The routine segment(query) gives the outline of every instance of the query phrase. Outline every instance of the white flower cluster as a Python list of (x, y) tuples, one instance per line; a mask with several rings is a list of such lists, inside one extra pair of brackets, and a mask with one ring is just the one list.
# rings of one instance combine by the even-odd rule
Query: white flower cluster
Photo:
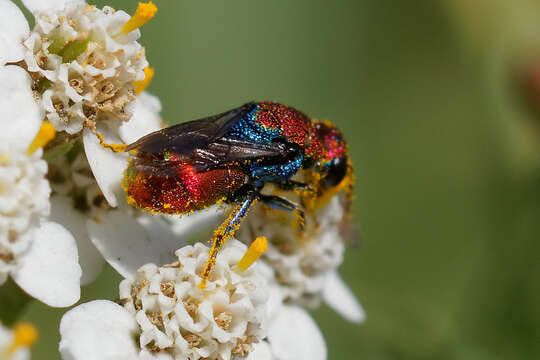
[[(36, 19), (32, 30), (20, 9), (11, 0), (0, 0), (0, 147), (0, 282), (4, 282), (8, 274), (29, 294), (51, 306), (70, 306), (80, 298), (80, 284), (92, 281), (99, 273), (104, 259), (92, 242), (99, 237), (87, 230), (89, 221), (99, 225), (104, 212), (119, 203), (113, 191), (121, 191), (119, 184), (127, 160), (102, 147), (93, 130), (102, 123), (106, 125), (101, 130), (107, 142), (131, 141), (149, 131), (159, 128), (160, 101), (148, 94), (139, 94), (140, 102), (136, 100), (136, 92), (142, 92), (150, 80), (152, 72), (147, 67), (144, 49), (136, 40), (141, 36), (138, 28), (152, 18), (157, 9), (151, 2), (140, 4), (133, 16), (106, 6), (101, 10), (80, 0), (24, 0), (23, 3)], [(100, 243), (117, 250), (110, 238), (100, 239)], [(149, 233), (139, 232), (144, 241)], [(145, 264), (148, 260), (135, 263), (137, 267)], [(141, 114), (131, 116), (134, 110)], [(80, 263), (84, 271), (82, 280)]]
[(120, 286), (120, 300), (128, 311), (134, 315), (141, 330), (139, 341), (143, 353), (161, 359), (210, 359), (229, 360), (231, 355), (245, 358), (253, 349), (253, 344), (258, 343), (265, 335), (264, 329), (266, 317), (267, 282), (257, 264), (242, 272), (236, 267), (246, 250), (246, 246), (235, 240), (231, 240), (219, 255), (212, 276), (203, 290), (197, 286), (201, 281), (200, 275), (208, 257), (208, 247), (198, 243), (193, 246), (187, 246), (177, 251), (178, 262), (161, 267), (151, 264), (145, 265), (137, 272), (135, 280), (124, 280)]
[(251, 241), (251, 233), (265, 236), (269, 242), (269, 247), (261, 259), (274, 270), (274, 280), (281, 288), (286, 301), (310, 307), (314, 307), (319, 305), (328, 275), (334, 271), (342, 264), (345, 247), (343, 237), (339, 234), (339, 229), (344, 213), (339, 197), (336, 196), (328, 205), (316, 214), (318, 225), (308, 223), (305, 232), (301, 234), (294, 229), (294, 216), (280, 211), (268, 211), (262, 207), (257, 208), (248, 219), (245, 229), (249, 229), (249, 233), (244, 232), (243, 241)]
[(47, 171), (47, 165), (45, 161), (41, 160), (39, 151), (30, 156), (26, 153), (26, 149), (20, 147), (20, 142), (4, 140), (0, 144), (0, 283), (6, 280), (7, 274), (16, 268), (18, 258), (29, 249), (32, 238), (29, 234), (31, 230), (39, 226), (40, 220), (48, 215), (50, 210), (49, 196), (50, 188), (44, 177)]
[(35, 13), (36, 25), (24, 44), (27, 49), (25, 63), (34, 80), (34, 89), (40, 98), (48, 120), (52, 122), (57, 130), (64, 130), (71, 134), (79, 132), (84, 126), (94, 129), (97, 121), (111, 119), (129, 120), (132, 116), (135, 97), (134, 82), (144, 80), (145, 76), (144, 69), (148, 65), (143, 48), (137, 41), (140, 35), (139, 29), (124, 34), (122, 27), (131, 17), (123, 11), (116, 11), (109, 7), (101, 9), (88, 5), (82, 0), (75, 0), (66, 4), (63, 11), (51, 10), (39, 11)]
[[(200, 223), (211, 223), (222, 215), (215, 208), (178, 219), (143, 215), (126, 205), (120, 184), (128, 155), (110, 151), (124, 147), (104, 146), (98, 132), (106, 143), (130, 143), (161, 126), (159, 100), (143, 92), (151, 77), (143, 48), (137, 41), (140, 35), (138, 28), (152, 17), (157, 9), (151, 2), (141, 3), (133, 17), (106, 6), (101, 10), (80, 0), (22, 0), (35, 17), (35, 27), (31, 31), (22, 13), (10, 0), (0, 0), (0, 226), (0, 284), (9, 275), (27, 293), (51, 306), (70, 306), (80, 298), (80, 284), (92, 281), (99, 273), (104, 259), (126, 279), (120, 285), (120, 305), (109, 301), (95, 301), (75, 307), (64, 316), (60, 328), (62, 338), (60, 349), (63, 358), (80, 360), (115, 359), (226, 360), (244, 358), (251, 360), (326, 359), (326, 347), (320, 331), (303, 306), (317, 304), (321, 298), (351, 321), (360, 321), (363, 317), (362, 308), (335, 271), (343, 259), (344, 244), (339, 233), (343, 210), (337, 198), (315, 216), (317, 224), (310, 223), (305, 234), (296, 233), (288, 215), (263, 214), (261, 208), (254, 211), (243, 228), (252, 230), (242, 241), (250, 245), (255, 236), (266, 236), (270, 243), (268, 251), (255, 263), (266, 247), (266, 239), (260, 238), (250, 248), (231, 238), (220, 252), (206, 286), (200, 286), (209, 249), (200, 243), (177, 250), (190, 233), (200, 232)], [(0, 359), (3, 354), (0, 332)]]

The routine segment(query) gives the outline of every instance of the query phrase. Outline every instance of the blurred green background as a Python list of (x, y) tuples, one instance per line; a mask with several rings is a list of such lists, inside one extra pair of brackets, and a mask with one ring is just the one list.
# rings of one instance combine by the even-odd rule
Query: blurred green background
[[(276, 100), (301, 109), (312, 117), (330, 119), (341, 127), (349, 141), (357, 177), (355, 219), (360, 230), (359, 247), (349, 249), (340, 272), (363, 303), (369, 317), (363, 325), (351, 325), (324, 306), (313, 313), (328, 343), (329, 359), (540, 359), (540, 168), (536, 151), (540, 143), (534, 117), (508, 105), (507, 76), (499, 33), (503, 17), (529, 1), (513, 1), (497, 8), (503, 1), (487, 1), (281, 0), (189, 0), (156, 2), (160, 10), (154, 20), (144, 26), (142, 40), (156, 75), (148, 90), (162, 98), (164, 119), (171, 124), (217, 113), (251, 100)], [(38, 322), (42, 338), (34, 348), (34, 359), (57, 359), (58, 323), (62, 312), (33, 303), (23, 318)], [(97, 298), (115, 299), (119, 277), (109, 268), (96, 283), (83, 289), (84, 301)], [(108, 5), (133, 13), (136, 1), (95, 1), (98, 6)]]

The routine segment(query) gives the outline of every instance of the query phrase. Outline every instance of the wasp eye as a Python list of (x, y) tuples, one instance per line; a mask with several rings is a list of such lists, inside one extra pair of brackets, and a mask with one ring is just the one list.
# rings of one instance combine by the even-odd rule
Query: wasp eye
[(324, 184), (327, 188), (336, 186), (340, 184), (346, 175), (348, 166), (346, 157), (342, 157), (340, 158), (334, 158), (330, 163), (327, 168), (327, 175), (323, 178)]

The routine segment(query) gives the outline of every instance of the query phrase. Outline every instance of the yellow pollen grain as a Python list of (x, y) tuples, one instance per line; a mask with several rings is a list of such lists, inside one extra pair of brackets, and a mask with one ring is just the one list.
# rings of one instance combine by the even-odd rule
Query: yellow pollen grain
[(45, 121), (41, 126), (37, 134), (27, 149), (27, 155), (31, 155), (40, 148), (41, 148), (48, 144), (55, 136), (56, 132), (54, 126), (49, 122)]
[(14, 338), (13, 341), (9, 347), (8, 352), (10, 354), (14, 353), (18, 349), (21, 347), (29, 347), (33, 345), (36, 341), (38, 337), (38, 332), (34, 325), (30, 323), (21, 323), (16, 325), (13, 331)]
[(147, 67), (144, 70), (145, 77), (143, 80), (134, 82), (134, 85), (135, 91), (137, 95), (144, 91), (149, 85), (153, 78), (155, 72), (153, 68)]
[(243, 271), (247, 270), (267, 249), (268, 245), (266, 237), (257, 237), (248, 249), (242, 258), (238, 263), (237, 266)]
[(10, 161), (10, 159), (9, 155), (5, 154), (0, 154), (0, 165), (8, 165)]
[(122, 27), (122, 32), (127, 34), (143, 25), (153, 18), (158, 9), (156, 5), (150, 1), (146, 3), (139, 3), (138, 7), (135, 13)]

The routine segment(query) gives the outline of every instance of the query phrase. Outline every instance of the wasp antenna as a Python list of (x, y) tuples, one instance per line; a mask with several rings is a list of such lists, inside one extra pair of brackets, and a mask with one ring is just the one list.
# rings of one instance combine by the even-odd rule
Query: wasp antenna
[(102, 134), (96, 131), (95, 133), (99, 140), (101, 146), (108, 149), (112, 150), (114, 152), (125, 152), (126, 150), (127, 145), (125, 144), (110, 144), (105, 142)]

